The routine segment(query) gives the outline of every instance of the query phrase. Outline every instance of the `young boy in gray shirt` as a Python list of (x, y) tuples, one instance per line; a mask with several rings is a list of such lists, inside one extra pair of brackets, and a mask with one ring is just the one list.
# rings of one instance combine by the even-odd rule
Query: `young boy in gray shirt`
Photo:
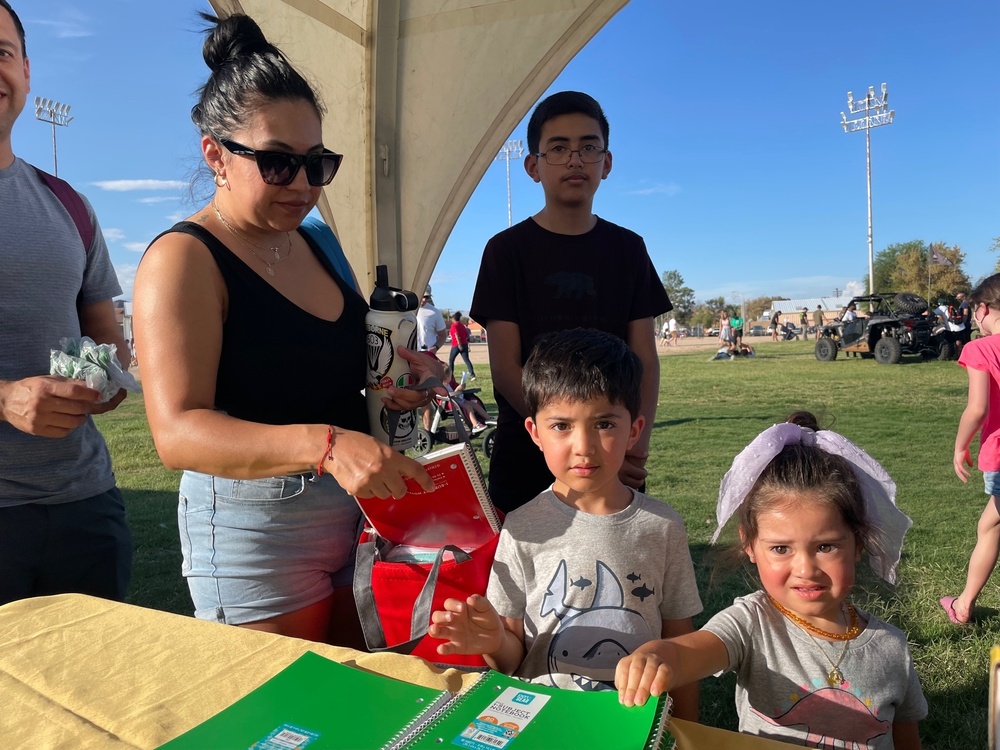
[[(531, 439), (540, 449), (555, 480), (551, 487), (505, 518), (486, 597), (474, 595), (463, 601), (448, 599), (443, 610), (433, 613), (430, 636), (444, 640), (438, 653), (482, 654), (490, 667), (522, 678), (559, 687), (592, 690), (613, 689), (615, 668), (619, 659), (654, 637), (692, 632), (691, 617), (702, 610), (682, 518), (671, 507), (622, 484), (618, 473), (627, 452), (641, 434), (645, 422), (640, 412), (641, 362), (620, 337), (592, 329), (574, 329), (547, 334), (538, 341), (523, 370), (523, 388), (530, 415), (524, 422)], [(698, 684), (672, 692), (675, 716), (697, 720)]]

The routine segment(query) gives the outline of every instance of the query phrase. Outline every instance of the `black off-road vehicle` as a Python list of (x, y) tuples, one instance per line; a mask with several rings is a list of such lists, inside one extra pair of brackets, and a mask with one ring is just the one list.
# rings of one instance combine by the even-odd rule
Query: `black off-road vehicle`
[(820, 361), (834, 361), (839, 351), (856, 353), (864, 357), (874, 357), (879, 364), (897, 364), (903, 354), (948, 360), (953, 359), (955, 352), (954, 337), (942, 326), (935, 325), (932, 317), (927, 317), (928, 305), (925, 299), (917, 294), (903, 292), (855, 296), (852, 301), (858, 309), (858, 319), (845, 323), (840, 321), (821, 327), (821, 337), (816, 341), (815, 356)]

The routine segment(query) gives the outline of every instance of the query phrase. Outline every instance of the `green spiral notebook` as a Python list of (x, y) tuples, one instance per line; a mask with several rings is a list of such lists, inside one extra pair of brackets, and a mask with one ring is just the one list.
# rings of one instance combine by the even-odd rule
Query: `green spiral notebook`
[(602, 750), (656, 750), (673, 746), (667, 727), (671, 702), (664, 696), (641, 707), (626, 708), (619, 704), (616, 691), (587, 693), (533, 685), (493, 671), (485, 672), (461, 695), (415, 685), (341, 664), (308, 652), (258, 688), (203, 723), (162, 746), (162, 750), (419, 750), (423, 748), (464, 748), (468, 750), (549, 750), (560, 747)]

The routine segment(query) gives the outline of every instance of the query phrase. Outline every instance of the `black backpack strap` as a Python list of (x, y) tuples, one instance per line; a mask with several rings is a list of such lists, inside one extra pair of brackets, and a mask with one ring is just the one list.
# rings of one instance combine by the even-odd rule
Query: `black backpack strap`
[(77, 192), (65, 181), (38, 168), (34, 167), (39, 176), (46, 185), (63, 205), (70, 215), (77, 229), (83, 244), (85, 253), (88, 253), (95, 237), (95, 229), (84, 202)]

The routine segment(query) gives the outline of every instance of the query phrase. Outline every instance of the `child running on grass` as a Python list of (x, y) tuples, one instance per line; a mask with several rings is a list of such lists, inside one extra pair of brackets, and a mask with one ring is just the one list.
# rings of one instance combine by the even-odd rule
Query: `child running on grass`
[[(691, 617), (702, 610), (683, 521), (671, 507), (624, 485), (618, 471), (644, 427), (640, 411), (642, 364), (621, 337), (595, 330), (571, 329), (545, 335), (538, 341), (523, 370), (523, 387), (529, 415), (524, 424), (556, 480), (547, 490), (506, 516), (486, 595), (445, 601), (444, 610), (433, 613), (429, 635), (447, 641), (438, 647), (439, 654), (482, 654), (490, 666), (505, 673), (557, 687), (591, 690), (612, 689), (617, 661), (651, 639), (692, 632)], [(697, 721), (698, 685), (674, 692), (674, 715)]]
[(729, 518), (739, 512), (739, 549), (756, 567), (763, 590), (738, 599), (695, 633), (646, 644), (619, 662), (615, 680), (624, 705), (643, 704), (647, 698), (725, 671), (737, 672), (736, 699), (740, 731), (812, 747), (919, 748), (918, 723), (928, 710), (903, 632), (854, 606), (848, 600), (855, 581), (855, 565), (866, 551), (873, 571), (893, 584), (903, 538), (911, 522), (894, 504), (895, 485), (879, 464), (838, 433), (818, 429), (813, 415), (800, 411), (791, 421), (766, 429), (736, 459), (721, 483), (715, 539)]
[(1000, 273), (988, 278), (969, 294), (973, 318), (984, 335), (963, 345), (958, 363), (967, 369), (969, 380), (968, 402), (961, 418), (956, 438), (953, 462), (954, 470), (963, 483), (968, 481), (972, 464), (969, 446), (976, 433), (980, 433), (978, 468), (984, 472), (985, 491), (989, 498), (978, 522), (976, 545), (970, 558), (965, 587), (958, 597), (947, 596), (939, 600), (952, 623), (964, 624), (970, 621), (973, 607), (996, 565), (1000, 548), (1000, 513), (997, 506), (1000, 486), (1000, 369), (1000, 337), (992, 335), (1000, 330)]

